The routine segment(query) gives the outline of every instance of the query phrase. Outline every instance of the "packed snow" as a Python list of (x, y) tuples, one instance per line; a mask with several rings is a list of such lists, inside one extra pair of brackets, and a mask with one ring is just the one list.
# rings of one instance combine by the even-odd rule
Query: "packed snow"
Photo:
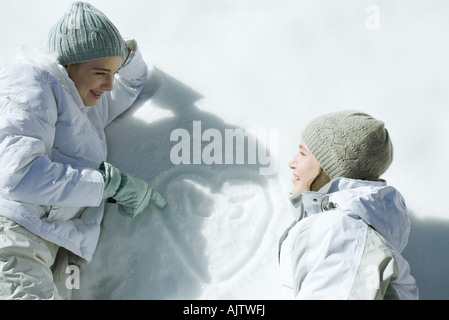
[[(287, 198), (291, 184), (288, 162), (296, 153), (303, 127), (317, 115), (344, 109), (362, 110), (384, 121), (393, 139), (395, 156), (393, 164), (383, 177), (403, 194), (409, 207), (412, 228), (408, 246), (404, 252), (419, 287), (421, 299), (449, 299), (449, 219), (447, 201), (449, 138), (449, 37), (448, 2), (443, 0), (373, 1), (221, 0), (134, 0), (130, 1), (90, 0), (92, 4), (105, 13), (116, 25), (123, 35), (137, 40), (152, 74), (135, 105), (107, 128), (111, 162), (123, 171), (144, 179), (166, 197), (169, 205), (163, 211), (151, 206), (135, 220), (120, 216), (115, 205), (108, 203), (99, 245), (92, 262), (82, 267), (80, 289), (75, 290), (73, 299), (282, 299), (277, 262), (278, 239), (292, 220)], [(48, 30), (63, 14), (72, 0), (0, 0), (0, 66), (12, 63), (19, 46), (44, 47)], [(232, 136), (244, 135), (245, 144), (239, 144)], [(192, 151), (182, 159), (180, 149)]]

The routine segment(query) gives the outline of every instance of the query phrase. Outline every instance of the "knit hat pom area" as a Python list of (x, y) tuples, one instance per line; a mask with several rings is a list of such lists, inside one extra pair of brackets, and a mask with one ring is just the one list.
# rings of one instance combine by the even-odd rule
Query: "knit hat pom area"
[(49, 33), (48, 42), (48, 46), (50, 50), (58, 53), (58, 58), (61, 65), (68, 65), (80, 63), (88, 61), (111, 57), (121, 57), (124, 63), (127, 57), (128, 51), (126, 43), (113, 23), (99, 10), (87, 3), (81, 2), (73, 2), (64, 15), (53, 27)]
[(304, 141), (323, 169), (331, 179), (339, 177), (367, 180), (378, 180), (381, 175), (385, 172), (392, 163), (393, 155), (393, 147), (389, 134), (382, 121), (376, 119), (365, 113), (357, 111), (341, 111), (321, 116), (313, 120), (308, 124), (303, 132), (302, 137)]

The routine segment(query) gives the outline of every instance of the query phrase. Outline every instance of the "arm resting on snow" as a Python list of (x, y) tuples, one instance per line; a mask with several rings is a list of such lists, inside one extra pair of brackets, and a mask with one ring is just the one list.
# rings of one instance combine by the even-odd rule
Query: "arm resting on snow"
[[(40, 156), (26, 165), (24, 169), (15, 170), (12, 174), (10, 173), (0, 189), (0, 194), (5, 198), (10, 200), (41, 205), (45, 205), (69, 207), (95, 207), (101, 204), (102, 198), (104, 182), (101, 173), (96, 170), (88, 168), (74, 168), (70, 166), (50, 161), (48, 157), (44, 156)], [(18, 181), (10, 186), (7, 184), (14, 181)], [(6, 183), (7, 187), (3, 188)]]
[(128, 109), (134, 102), (143, 89), (148, 78), (149, 71), (147, 65), (144, 60), (141, 52), (135, 40), (127, 40), (128, 46), (133, 50), (130, 54), (126, 62), (118, 72), (115, 79), (112, 92), (108, 92), (98, 105), (97, 105), (104, 127), (108, 125), (118, 116)]

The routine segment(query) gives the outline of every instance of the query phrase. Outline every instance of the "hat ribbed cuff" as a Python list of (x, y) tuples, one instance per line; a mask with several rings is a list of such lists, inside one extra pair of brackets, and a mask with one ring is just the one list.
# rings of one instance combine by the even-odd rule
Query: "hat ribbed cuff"
[(57, 52), (59, 61), (63, 65), (68, 65), (106, 58), (113, 57), (121, 57), (124, 64), (128, 54), (127, 45), (117, 29), (109, 19), (100, 11), (89, 4), (80, 2), (75, 2), (69, 9), (60, 21), (57, 22), (50, 31), (48, 45), (50, 50)]
[(321, 167), (330, 178), (333, 179), (340, 176), (342, 174), (342, 170), (338, 162), (336, 157), (332, 157), (328, 156), (334, 152), (331, 149), (326, 147), (329, 144), (325, 143), (326, 139), (331, 139), (331, 137), (323, 137), (322, 132), (322, 128), (319, 127), (317, 122), (313, 121), (306, 128), (303, 132), (302, 137), (303, 140), (311, 152), (319, 163)]

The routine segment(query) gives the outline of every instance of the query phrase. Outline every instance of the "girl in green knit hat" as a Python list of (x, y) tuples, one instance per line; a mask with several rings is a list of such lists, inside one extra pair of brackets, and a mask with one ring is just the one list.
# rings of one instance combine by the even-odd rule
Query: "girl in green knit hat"
[(151, 202), (160, 209), (167, 205), (162, 196), (144, 181), (125, 173), (107, 162), (107, 146), (104, 128), (132, 105), (142, 90), (151, 72), (144, 61), (136, 41), (131, 39), (125, 41), (110, 20), (99, 10), (87, 3), (75, 2), (49, 32), (49, 52), (24, 52), (20, 61), (3, 69), (0, 75), (0, 299), (55, 299), (70, 298), (71, 281), (66, 281), (76, 264), (88, 263), (92, 258), (98, 243), (106, 199), (112, 198), (117, 204), (119, 213), (131, 217), (141, 214)]

